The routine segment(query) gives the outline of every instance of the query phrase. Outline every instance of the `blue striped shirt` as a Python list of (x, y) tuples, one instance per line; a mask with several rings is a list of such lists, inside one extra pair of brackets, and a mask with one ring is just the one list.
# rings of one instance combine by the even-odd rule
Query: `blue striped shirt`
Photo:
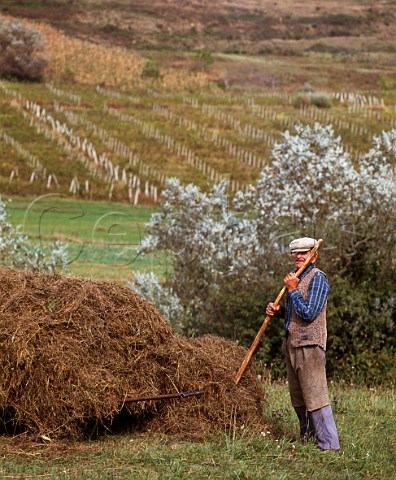
[[(300, 292), (296, 289), (291, 292), (287, 292), (286, 301), (286, 307), (282, 308), (280, 314), (285, 317), (284, 326), (285, 330), (288, 330), (291, 319), (292, 308), (298, 316), (304, 321), (309, 323), (315, 320), (323, 308), (327, 299), (330, 289), (327, 279), (321, 272), (316, 272), (309, 283), (307, 300), (305, 301)], [(300, 280), (306, 276), (316, 265), (312, 264), (299, 276)]]

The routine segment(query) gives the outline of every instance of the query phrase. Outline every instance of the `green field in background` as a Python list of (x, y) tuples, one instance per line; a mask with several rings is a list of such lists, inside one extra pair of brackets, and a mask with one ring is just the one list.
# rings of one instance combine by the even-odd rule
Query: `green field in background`
[(68, 196), (55, 194), (33, 197), (11, 196), (2, 196), (2, 200), (10, 200), (7, 209), (10, 215), (10, 221), (14, 226), (19, 225), (24, 234), (32, 241), (48, 244), (55, 240), (60, 240), (66, 244), (70, 260), (67, 273), (87, 278), (109, 280), (124, 282), (130, 279), (134, 271), (154, 271), (162, 275), (169, 266), (164, 258), (152, 256), (138, 256), (137, 250), (146, 233), (145, 226), (151, 216), (158, 208), (147, 206), (133, 206), (117, 203), (84, 201)]

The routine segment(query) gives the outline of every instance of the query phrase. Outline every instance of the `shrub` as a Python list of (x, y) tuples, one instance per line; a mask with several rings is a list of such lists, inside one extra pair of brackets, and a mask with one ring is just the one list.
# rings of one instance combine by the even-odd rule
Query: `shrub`
[(293, 97), (292, 102), (292, 103), (295, 108), (299, 108), (303, 106), (307, 106), (310, 105), (311, 101), (310, 99), (310, 95), (307, 93), (301, 92), (303, 93), (299, 93)]
[(144, 65), (141, 76), (143, 77), (141, 78), (146, 78), (159, 79), (161, 76), (160, 70), (157, 64), (153, 58), (149, 57)]
[(129, 287), (145, 298), (149, 299), (155, 305), (156, 305), (159, 311), (172, 325), (176, 331), (182, 332), (185, 325), (188, 313), (181, 303), (179, 297), (174, 293), (172, 289), (161, 284), (155, 274), (151, 272), (146, 274), (137, 272), (134, 281), (129, 282)]
[(319, 108), (330, 108), (332, 104), (332, 99), (328, 94), (319, 92), (317, 93), (305, 92), (301, 92), (293, 97), (292, 103), (295, 108), (299, 108), (302, 106), (314, 105)]
[(310, 93), (314, 90), (313, 89), (310, 83), (307, 82), (303, 84), (303, 85), (299, 90), (300, 93)]
[(41, 34), (36, 30), (16, 22), (6, 22), (0, 18), (0, 76), (9, 76), (24, 80), (40, 80), (43, 76), (48, 63), (47, 59), (39, 54), (43, 49), (43, 44), (41, 40)]
[[(141, 252), (166, 252), (170, 255), (173, 267), (163, 286), (162, 295), (167, 296), (166, 289), (183, 311), (180, 316), (183, 332), (197, 334), (209, 332), (237, 339), (248, 345), (253, 339), (263, 319), (265, 304), (275, 297), (283, 283), (284, 274), (292, 269), (287, 246), (292, 238), (305, 235), (325, 239), (319, 265), (328, 275), (331, 287), (328, 315), (329, 373), (345, 375), (352, 367), (361, 369), (369, 382), (392, 377), (392, 360), (395, 349), (396, 297), (394, 286), (396, 279), (396, 229), (394, 213), (394, 199), (396, 195), (396, 129), (374, 138), (373, 146), (356, 167), (331, 127), (315, 124), (314, 127), (296, 125), (296, 133), (284, 132), (282, 142), (274, 146), (271, 162), (265, 166), (256, 185), (251, 185), (247, 193), (238, 192), (231, 211), (224, 183), (217, 185), (207, 195), (193, 185), (183, 186), (175, 179), (167, 183), (161, 212), (153, 216), (148, 226), (148, 235)], [(261, 354), (265, 362), (278, 365), (282, 363), (280, 348), (282, 324), (274, 319), (270, 325)]]
[(355, 186), (359, 176), (348, 154), (344, 149), (340, 137), (336, 137), (332, 125), (324, 126), (317, 123), (312, 127), (299, 124), (295, 126), (296, 131), (294, 135), (288, 131), (283, 133), (282, 142), (275, 144), (272, 153), (272, 162), (264, 167), (256, 186), (251, 185), (247, 194), (237, 193), (236, 202), (238, 206), (252, 210), (256, 215), (263, 231), (267, 228), (271, 229), (284, 222), (303, 228), (307, 225), (322, 223), (331, 219), (335, 220), (348, 217), (356, 212)]
[(195, 56), (194, 56), (196, 68), (198, 70), (206, 72), (209, 72), (210, 68), (214, 61), (212, 54), (212, 53), (208, 48), (204, 47), (205, 48), (200, 48), (195, 51)]
[(9, 216), (6, 207), (6, 203), (0, 200), (0, 265), (14, 267), (20, 269), (25, 269), (48, 272), (53, 272), (56, 267), (65, 268), (68, 262), (67, 254), (64, 246), (60, 241), (55, 242), (49, 247), (45, 247), (41, 245), (34, 245), (29, 242), (27, 237), (21, 233), (19, 228), (14, 228), (9, 221)]
[(310, 95), (310, 99), (311, 103), (319, 108), (330, 108), (332, 104), (332, 100), (330, 96), (328, 94), (319, 92), (317, 93), (313, 93)]
[[(194, 185), (183, 186), (178, 179), (169, 179), (163, 194), (164, 201), (161, 212), (154, 215), (148, 225), (148, 235), (143, 242), (141, 253), (164, 251), (169, 255), (173, 268), (162, 290), (161, 295), (167, 290), (170, 302), (162, 301), (159, 307), (166, 310), (168, 302), (185, 311), (181, 314), (177, 314), (176, 318), (184, 318), (183, 325), (184, 332), (194, 334), (209, 332), (229, 336), (231, 329), (236, 336), (245, 335), (250, 326), (246, 323), (249, 316), (247, 305), (251, 305), (251, 301), (241, 301), (246, 296), (251, 298), (253, 290), (262, 292), (264, 285), (254, 280), (261, 278), (263, 266), (268, 263), (263, 256), (267, 256), (266, 250), (259, 243), (255, 223), (245, 219), (241, 219), (229, 209), (229, 201), (225, 183), (218, 184), (207, 194)], [(139, 283), (145, 287), (139, 292), (149, 294), (148, 298), (155, 303), (158, 290), (155, 286), (150, 290), (147, 286), (148, 282), (155, 283), (159, 281), (151, 276), (139, 276)], [(232, 293), (239, 292), (238, 298)], [(253, 313), (257, 319), (257, 311)]]
[(380, 88), (383, 90), (388, 91), (392, 90), (394, 85), (393, 79), (387, 75), (382, 75), (384, 74), (380, 75), (378, 83)]

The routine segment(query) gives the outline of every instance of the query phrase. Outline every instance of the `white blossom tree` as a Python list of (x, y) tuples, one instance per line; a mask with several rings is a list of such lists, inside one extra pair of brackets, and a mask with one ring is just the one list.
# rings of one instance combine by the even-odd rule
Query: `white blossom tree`
[(311, 225), (323, 219), (330, 220), (344, 219), (359, 213), (361, 206), (357, 198), (356, 188), (359, 174), (354, 167), (349, 155), (344, 149), (340, 137), (335, 137), (334, 131), (331, 125), (323, 126), (317, 123), (313, 127), (296, 124), (296, 134), (292, 135), (289, 131), (284, 132), (280, 143), (275, 144), (272, 153), (272, 161), (264, 167), (257, 185), (250, 187), (247, 194), (239, 193), (236, 197), (235, 206), (255, 212), (258, 222), (265, 223), (265, 228), (270, 230), (286, 220), (288, 224), (293, 223), (302, 228), (307, 224)]
[(396, 194), (395, 167), (395, 143), (396, 131), (384, 132), (373, 139), (374, 146), (355, 166), (349, 155), (342, 146), (341, 138), (335, 136), (331, 125), (323, 126), (317, 123), (313, 127), (296, 125), (296, 132), (293, 136), (288, 130), (283, 134), (282, 141), (274, 146), (271, 163), (264, 167), (257, 185), (251, 186), (245, 195), (241, 192), (236, 196), (235, 207), (245, 210), (247, 216), (256, 218), (258, 231), (262, 243), (267, 242), (270, 235), (277, 237), (284, 233), (283, 250), (290, 239), (290, 234), (304, 234), (326, 238), (327, 247), (335, 249), (338, 257), (342, 256), (342, 263), (348, 266), (353, 259), (357, 259), (363, 246), (367, 249), (377, 240), (379, 229), (386, 233), (388, 251), (394, 256), (395, 225), (393, 211)]
[(359, 185), (362, 202), (365, 208), (373, 209), (376, 213), (380, 212), (385, 213), (394, 208), (396, 195), (396, 129), (387, 132), (383, 132), (379, 135), (373, 138), (373, 146), (369, 151), (362, 159), (359, 165)]
[(145, 273), (136, 272), (134, 281), (129, 282), (128, 286), (142, 296), (154, 304), (162, 315), (172, 324), (176, 331), (182, 332), (188, 316), (188, 310), (182, 305), (180, 300), (171, 287), (161, 284), (158, 277), (153, 272)]
[[(149, 235), (143, 241), (141, 252), (163, 251), (167, 253), (173, 269), (167, 278), (164, 289), (168, 288), (169, 303), (174, 304), (177, 311), (183, 304), (185, 321), (189, 325), (187, 330), (194, 331), (199, 330), (199, 326), (194, 325), (194, 319), (214, 317), (219, 314), (220, 302), (219, 297), (223, 297), (224, 289), (233, 284), (250, 288), (262, 271), (263, 257), (267, 251), (260, 243), (256, 230), (256, 223), (246, 218), (239, 218), (229, 207), (230, 200), (226, 191), (226, 185), (223, 181), (217, 185), (208, 193), (204, 193), (197, 186), (191, 185), (183, 186), (178, 179), (169, 179), (163, 194), (164, 198), (160, 213), (154, 214), (147, 227)], [(158, 284), (158, 279), (150, 275), (140, 275), (135, 283), (139, 285), (138, 291), (155, 303), (149, 283)], [(157, 306), (161, 310), (164, 301)]]
[[(142, 292), (160, 308), (172, 304), (184, 332), (198, 334), (208, 332), (251, 341), (257, 331), (267, 301), (272, 300), (285, 274), (291, 267), (287, 245), (294, 236), (307, 235), (324, 239), (324, 252), (320, 254), (320, 266), (329, 275), (332, 300), (329, 304), (329, 340), (335, 356), (331, 360), (345, 366), (350, 361), (363, 365), (376, 365), (374, 372), (391, 362), (389, 344), (395, 330), (396, 233), (395, 210), (396, 187), (395, 172), (396, 131), (384, 132), (373, 139), (373, 147), (355, 164), (330, 126), (316, 124), (312, 127), (297, 125), (295, 135), (285, 131), (281, 141), (274, 147), (271, 160), (264, 168), (256, 185), (251, 185), (246, 194), (239, 191), (231, 208), (224, 183), (217, 185), (207, 194), (194, 185), (183, 186), (177, 179), (170, 180), (165, 191), (161, 212), (153, 216), (148, 226), (148, 236), (143, 243), (142, 252), (168, 252), (172, 266), (168, 275), (161, 285), (161, 295), (150, 293), (150, 282), (159, 285), (159, 279), (152, 276), (139, 277)], [(271, 322), (265, 345), (264, 358), (283, 363), (279, 358), (282, 323)]]

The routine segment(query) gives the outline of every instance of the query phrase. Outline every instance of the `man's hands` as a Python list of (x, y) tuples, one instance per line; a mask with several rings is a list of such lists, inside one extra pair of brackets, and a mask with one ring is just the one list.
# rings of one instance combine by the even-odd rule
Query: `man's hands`
[(276, 314), (279, 310), (280, 309), (280, 305), (275, 306), (273, 302), (271, 302), (267, 305), (266, 310), (266, 314), (270, 316), (272, 316)]
[(284, 278), (284, 283), (288, 291), (289, 292), (290, 292), (296, 289), (299, 282), (299, 278), (297, 277), (296, 277), (295, 273), (291, 272)]
[[(295, 273), (291, 272), (284, 279), (284, 283), (288, 291), (289, 292), (290, 292), (296, 289), (299, 282), (299, 278), (297, 277), (296, 277)], [(273, 302), (271, 302), (267, 305), (266, 310), (266, 314), (270, 316), (273, 316), (279, 311), (280, 307), (279, 305), (275, 306)]]

